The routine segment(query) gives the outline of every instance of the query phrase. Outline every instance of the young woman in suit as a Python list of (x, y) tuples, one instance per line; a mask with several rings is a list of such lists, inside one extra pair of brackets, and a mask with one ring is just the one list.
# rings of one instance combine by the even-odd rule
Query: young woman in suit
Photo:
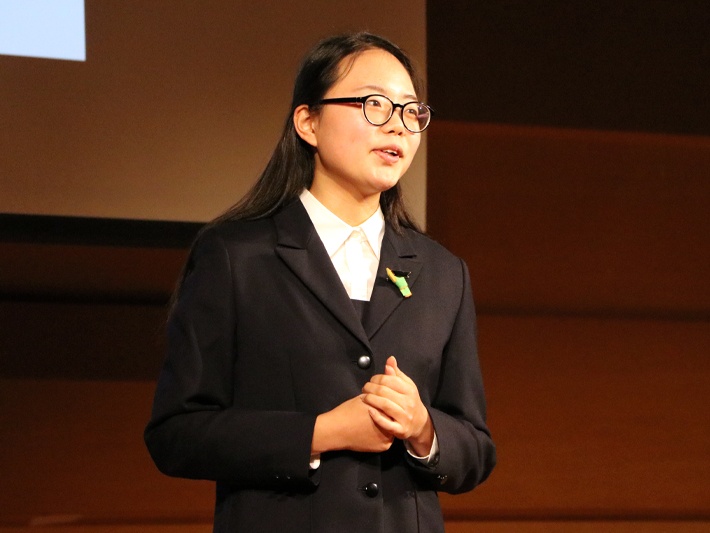
[(152, 416), (145, 433), (146, 444), (159, 469), (169, 475), (217, 481), (215, 532), (440, 532), (444, 526), (436, 491), (459, 492), (471, 490), (488, 476), (495, 463), (495, 449), (485, 421), (485, 401), (476, 348), (474, 312), (467, 265), (420, 232), (405, 210), (398, 182), (412, 161), (432, 114), (419, 99), (420, 87), (410, 59), (394, 44), (370, 33), (339, 35), (322, 41), (306, 56), (296, 80), (291, 108), (280, 140), (264, 172), (246, 197), (201, 232), (191, 251), (169, 318), (168, 353), (157, 387)]

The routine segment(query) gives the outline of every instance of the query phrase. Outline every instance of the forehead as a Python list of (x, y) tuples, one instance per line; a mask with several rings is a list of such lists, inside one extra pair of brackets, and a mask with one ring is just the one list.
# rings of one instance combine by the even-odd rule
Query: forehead
[(354, 89), (362, 87), (376, 87), (400, 94), (416, 95), (412, 80), (408, 72), (398, 59), (390, 53), (380, 49), (370, 49), (347, 57), (342, 60), (340, 66), (340, 75), (338, 80), (332, 88)]

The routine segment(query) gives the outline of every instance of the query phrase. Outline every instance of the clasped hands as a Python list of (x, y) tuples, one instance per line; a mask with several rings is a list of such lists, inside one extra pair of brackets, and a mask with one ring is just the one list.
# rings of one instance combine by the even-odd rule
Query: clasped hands
[(388, 450), (395, 438), (407, 441), (412, 451), (419, 456), (425, 456), (429, 454), (434, 436), (434, 430), (428, 411), (422, 402), (416, 385), (398, 366), (395, 357), (391, 356), (387, 359), (384, 373), (373, 376), (364, 386), (361, 394), (341, 404), (331, 411), (318, 416), (315, 427), (311, 453), (320, 453), (331, 450), (344, 449), (367, 452), (380, 452)]
[(363, 387), (361, 399), (368, 407), (368, 413), (380, 431), (393, 437), (408, 441), (410, 445), (417, 454), (423, 456), (428, 455), (431, 447), (433, 436), (433, 427), (427, 410), (421, 401), (416, 384), (398, 366), (395, 357), (391, 356), (386, 360), (385, 373), (376, 375)]

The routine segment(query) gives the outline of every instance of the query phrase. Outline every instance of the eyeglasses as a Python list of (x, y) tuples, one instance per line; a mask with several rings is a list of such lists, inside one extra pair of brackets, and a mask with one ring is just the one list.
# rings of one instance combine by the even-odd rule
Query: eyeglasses
[(338, 104), (357, 103), (361, 104), (365, 119), (374, 126), (382, 126), (390, 120), (396, 108), (400, 108), (400, 114), (403, 124), (407, 130), (413, 133), (422, 133), (428, 126), (431, 119), (432, 109), (427, 105), (421, 102), (412, 101), (401, 104), (395, 103), (386, 96), (379, 94), (374, 94), (360, 97), (329, 98), (320, 100), (317, 104)]

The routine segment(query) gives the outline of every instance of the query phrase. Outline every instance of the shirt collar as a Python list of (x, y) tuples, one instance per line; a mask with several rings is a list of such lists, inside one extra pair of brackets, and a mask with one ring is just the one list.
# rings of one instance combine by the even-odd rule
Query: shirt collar
[(381, 246), (384, 235), (385, 223), (384, 216), (379, 205), (376, 212), (359, 226), (353, 227), (343, 221), (322, 204), (309, 190), (305, 189), (300, 195), (300, 199), (304, 206), (328, 254), (331, 259), (355, 229), (361, 229), (365, 235), (375, 256), (379, 259)]

